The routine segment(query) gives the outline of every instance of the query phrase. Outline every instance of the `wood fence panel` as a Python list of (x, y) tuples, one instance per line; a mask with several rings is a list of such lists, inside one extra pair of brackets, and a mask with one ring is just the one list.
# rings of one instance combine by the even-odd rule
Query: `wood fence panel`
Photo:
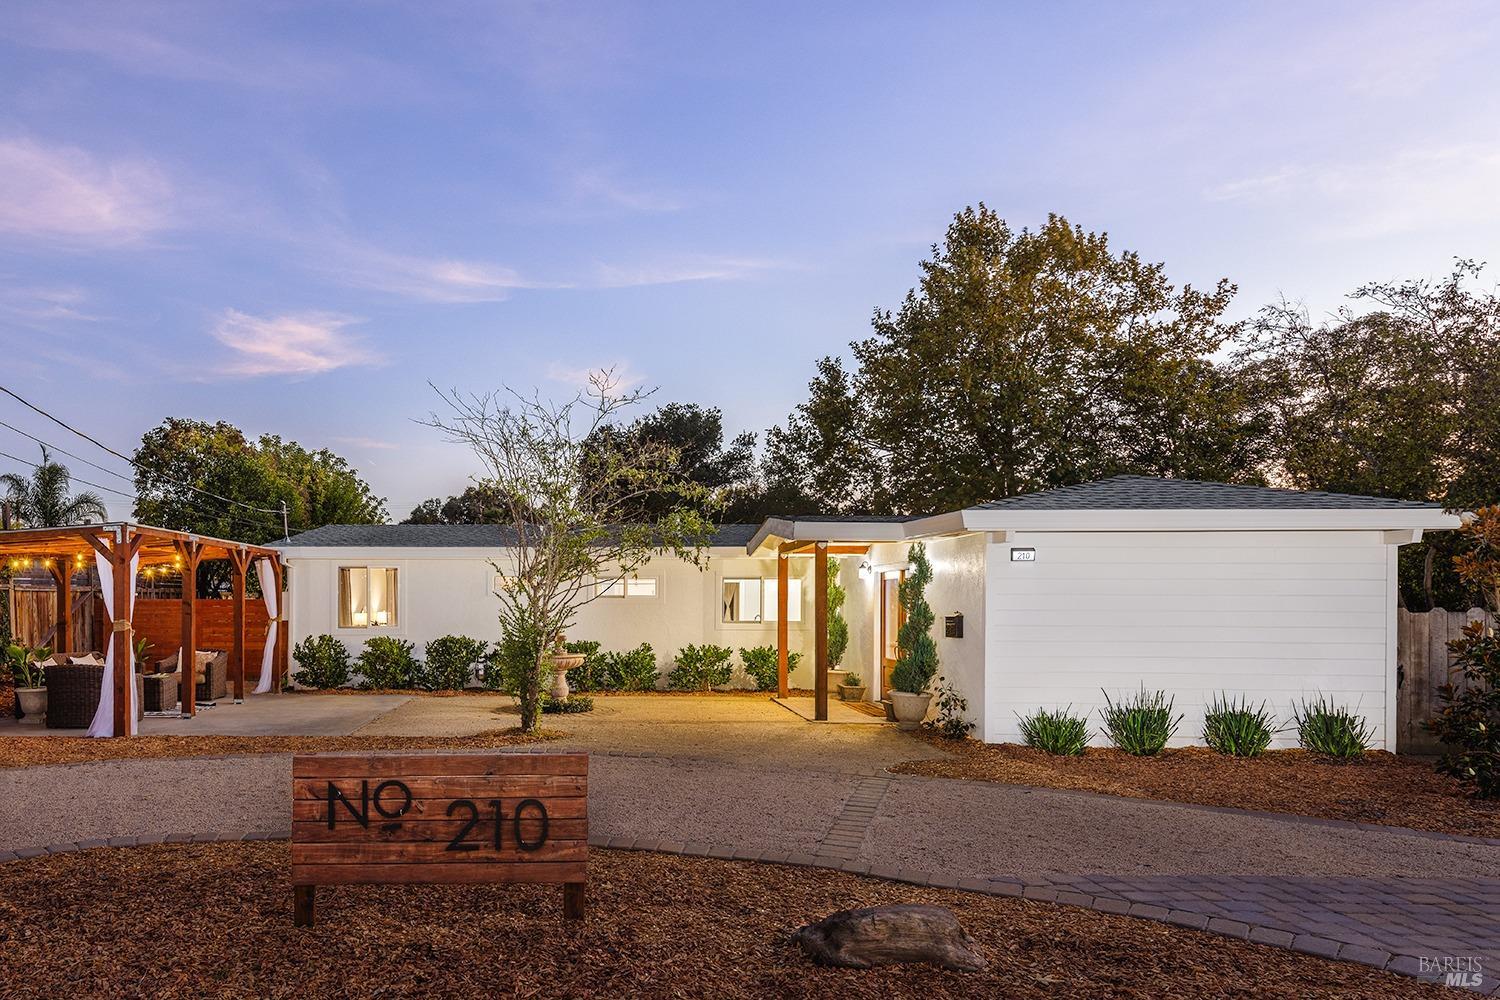
[[(55, 648), (56, 590), (51, 588), (11, 587), (8, 594), (11, 604), (11, 632), (15, 641), (30, 647), (46, 645)], [(102, 605), (95, 587), (74, 587), (73, 632), (72, 651), (79, 652), (101, 650), (105, 628)]]
[[(144, 637), (153, 644), (149, 657), (154, 661), (166, 658), (176, 652), (181, 645), (182, 605), (180, 600), (170, 599), (136, 598), (133, 623), (137, 637)], [(225, 599), (197, 599), (195, 603), (199, 649), (233, 649), (233, 601)], [(258, 680), (266, 633), (269, 622), (264, 603), (258, 599), (246, 599), (246, 682)]]
[(1460, 692), (1468, 687), (1467, 682), (1451, 671), (1452, 659), (1447, 643), (1461, 637), (1463, 628), (1471, 621), (1485, 618), (1488, 612), (1474, 607), (1467, 611), (1447, 611), (1440, 608), (1420, 614), (1398, 609), (1398, 663), (1400, 667), (1400, 685), (1398, 692), (1397, 751), (1403, 753), (1433, 754), (1442, 752), (1443, 746), (1422, 724), (1444, 708), (1439, 690), (1451, 681)]

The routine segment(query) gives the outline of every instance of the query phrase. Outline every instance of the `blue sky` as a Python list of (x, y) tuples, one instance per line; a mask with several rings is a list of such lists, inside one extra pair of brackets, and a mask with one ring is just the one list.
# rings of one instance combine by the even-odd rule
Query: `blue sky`
[[(457, 491), (474, 468), (466, 455), (415, 423), (435, 402), (426, 382), (473, 391), (509, 385), (565, 396), (588, 369), (610, 365), (669, 399), (721, 405), (730, 429), (764, 431), (801, 398), (815, 359), (867, 334), (872, 309), (897, 305), (952, 213), (982, 199), (1016, 225), (1035, 225), (1054, 210), (1202, 286), (1224, 275), (1240, 284), (1235, 316), (1284, 294), (1324, 313), (1364, 280), (1444, 274), (1454, 256), (1496, 259), (1500, 215), (1500, 5), (1485, 3), (628, 4), (334, 3), (4, 3), (0, 4), (0, 325), (6, 385), (60, 411), (122, 452), (166, 415), (219, 419), (345, 453), (401, 516), (419, 499)], [(0, 418), (73, 450), (90, 448), (5, 401)], [(32, 444), (0, 428), (0, 451), (31, 456)]]

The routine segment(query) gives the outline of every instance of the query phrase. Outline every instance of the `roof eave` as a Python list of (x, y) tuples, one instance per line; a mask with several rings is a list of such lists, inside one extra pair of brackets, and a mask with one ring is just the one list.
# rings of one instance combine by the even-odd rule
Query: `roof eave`
[(1233, 509), (1113, 509), (1061, 510), (971, 508), (962, 512), (964, 528), (976, 531), (1140, 531), (1163, 530), (1188, 531), (1233, 530), (1449, 530), (1460, 527), (1461, 517), (1436, 508), (1306, 509), (1237, 508)]

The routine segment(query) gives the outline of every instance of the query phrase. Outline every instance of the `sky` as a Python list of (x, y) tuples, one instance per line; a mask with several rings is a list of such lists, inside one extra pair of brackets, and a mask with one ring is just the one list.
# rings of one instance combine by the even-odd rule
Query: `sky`
[[(802, 399), (816, 359), (867, 335), (873, 310), (897, 306), (954, 213), (982, 200), (1015, 226), (1037, 226), (1053, 211), (1165, 267), (1174, 283), (1237, 282), (1236, 319), (1283, 295), (1325, 315), (1364, 281), (1442, 276), (1455, 258), (1500, 259), (1500, 3), (625, 3), (28, 3), (0, 0), (0, 382), (124, 453), (166, 416), (229, 421), (252, 435), (273, 433), (347, 456), (400, 518), (422, 499), (458, 492), (479, 467), (419, 421), (440, 404), (431, 386), (477, 392), (507, 386), (562, 399), (601, 367), (668, 400), (720, 406), (728, 431), (765, 431)], [(129, 468), (3, 397), (0, 420), (122, 473)], [(0, 426), (0, 452), (34, 459), (36, 444)], [(75, 475), (129, 490), (122, 481), (71, 461)], [(113, 515), (128, 516), (129, 500), (110, 495)]]

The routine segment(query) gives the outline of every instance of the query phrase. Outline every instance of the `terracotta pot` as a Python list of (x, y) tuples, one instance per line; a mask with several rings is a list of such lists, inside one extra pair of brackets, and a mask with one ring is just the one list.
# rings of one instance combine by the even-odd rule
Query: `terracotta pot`
[(47, 699), (47, 688), (16, 688), (15, 694), (23, 715), (19, 724), (27, 724), (40, 725), (45, 722)]
[(913, 694), (892, 691), (890, 697), (898, 728), (904, 731), (916, 730), (925, 718), (932, 697), (931, 693)]
[(845, 701), (859, 701), (863, 700), (866, 689), (865, 685), (855, 685), (841, 684), (838, 689), (840, 700)]

